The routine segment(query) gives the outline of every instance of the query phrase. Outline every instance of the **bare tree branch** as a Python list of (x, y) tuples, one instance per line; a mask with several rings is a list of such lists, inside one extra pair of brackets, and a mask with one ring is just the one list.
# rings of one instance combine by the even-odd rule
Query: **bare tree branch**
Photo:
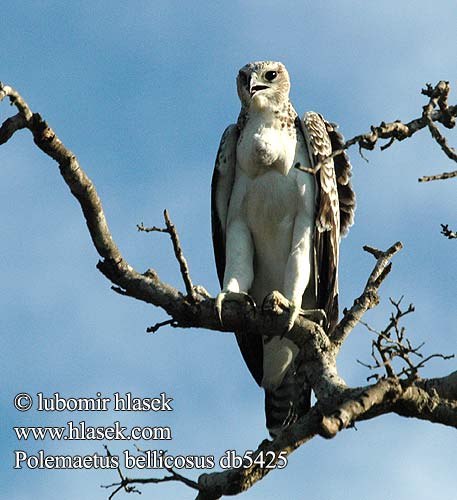
[(32, 118), (32, 113), (27, 103), (17, 91), (10, 86), (4, 84), (0, 81), (0, 102), (6, 97), (8, 97), (12, 106), (13, 104), (18, 109), (19, 113), (23, 118), (25, 122), (29, 122)]
[(439, 398), (435, 392), (431, 394), (416, 385), (411, 385), (405, 389), (402, 399), (397, 402), (394, 412), (402, 416), (412, 417), (457, 428), (457, 402)]
[(333, 437), (340, 431), (353, 425), (354, 422), (359, 419), (374, 407), (382, 403), (395, 402), (401, 393), (399, 383), (393, 378), (383, 380), (372, 386), (359, 390), (360, 394), (351, 396), (333, 412), (328, 416), (324, 416), (322, 421), (323, 435), (329, 438)]
[(423, 176), (417, 180), (420, 182), (428, 182), (436, 180), (444, 180), (452, 178), (457, 177), (457, 170), (450, 172), (446, 172), (439, 174), (428, 176)]
[[(110, 500), (119, 492), (123, 489), (127, 493), (136, 493), (141, 494), (141, 491), (137, 489), (134, 485), (141, 484), (157, 484), (165, 482), (180, 482), (193, 489), (200, 491), (201, 487), (198, 483), (178, 473), (171, 467), (163, 466), (171, 475), (160, 478), (129, 478), (124, 475), (120, 467), (117, 468), (121, 481), (107, 485), (101, 486), (106, 489), (117, 488), (109, 495), (109, 500)], [(104, 446), (108, 456), (112, 456), (106, 445)], [(148, 454), (144, 450), (140, 450), (137, 446), (137, 450), (144, 454)], [(162, 451), (160, 455), (165, 456), (166, 451)]]
[(453, 231), (450, 230), (448, 225), (442, 224), (441, 225), (442, 229), (441, 234), (442, 234), (449, 239), (456, 239), (457, 237), (457, 233)]
[[(431, 393), (411, 383), (403, 383), (394, 377), (380, 381), (374, 385), (361, 388), (347, 390), (339, 404), (328, 405), (325, 401), (318, 403), (306, 414), (272, 441), (264, 441), (254, 453), (273, 451), (277, 457), (282, 451), (287, 456), (318, 434), (330, 439), (342, 430), (350, 427), (356, 422), (393, 412), (405, 416), (437, 422), (457, 428), (457, 404), (436, 397), (436, 393)], [(202, 500), (215, 500), (224, 495), (233, 495), (245, 491), (271, 471), (254, 464), (252, 467), (235, 469), (201, 475), (198, 482), (203, 488), (203, 492), (196, 498)], [(424, 403), (428, 409), (424, 412), (419, 410)]]
[[(449, 106), (447, 101), (450, 90), (449, 82), (441, 81), (434, 87), (429, 84), (421, 92), (430, 97), (429, 103), (424, 106), (422, 116), (406, 123), (399, 120), (389, 123), (383, 122), (378, 126), (371, 126), (371, 132), (357, 135), (345, 142), (341, 149), (334, 151), (329, 157), (324, 159), (312, 168), (295, 166), (300, 170), (312, 173), (316, 173), (326, 161), (339, 155), (352, 146), (358, 144), (360, 153), (364, 159), (362, 149), (373, 150), (380, 139), (389, 139), (387, 143), (381, 146), (381, 151), (389, 148), (396, 141), (403, 141), (427, 126), (432, 136), (447, 156), (453, 161), (457, 161), (457, 154), (454, 149), (449, 146), (446, 139), (439, 130), (436, 123), (440, 123), (449, 129), (454, 127), (457, 114), (457, 105)], [(457, 176), (457, 171), (431, 176), (420, 177), (419, 182), (425, 182), (440, 179), (446, 179)], [(440, 109), (435, 109), (437, 105)]]
[(384, 252), (365, 245), (364, 250), (373, 255), (377, 260), (375, 266), (368, 279), (363, 292), (354, 302), (353, 306), (348, 310), (344, 310), (343, 317), (331, 335), (332, 342), (339, 348), (344, 342), (347, 337), (360, 320), (366, 311), (376, 306), (379, 302), (378, 290), (382, 283), (389, 273), (391, 269), (391, 265), (390, 260), (403, 246), (401, 242), (397, 242)]
[(169, 233), (172, 241), (175, 255), (179, 263), (181, 272), (188, 296), (193, 302), (197, 302), (197, 296), (191, 279), (187, 261), (183, 253), (180, 243), (178, 234), (175, 227), (172, 223), (167, 210), (165, 208), (164, 213), (164, 217), (166, 225), (166, 229), (162, 229), (155, 227), (147, 228), (142, 224), (137, 226), (138, 230), (147, 232), (154, 231), (165, 232)]
[(174, 319), (170, 319), (165, 321), (157, 323), (156, 324), (152, 326), (147, 328), (147, 333), (156, 333), (161, 327), (169, 325), (175, 328), (179, 326), (179, 325)]
[[(407, 315), (414, 312), (414, 307), (411, 303), (407, 309), (401, 309), (402, 297), (399, 301), (389, 300), (396, 310), (392, 313), (388, 325), (381, 331), (374, 329), (367, 324), (363, 323), (369, 331), (375, 334), (376, 336), (372, 343), (372, 357), (375, 361), (372, 365), (358, 361), (362, 365), (372, 370), (384, 368), (388, 377), (400, 377), (405, 376), (409, 379), (418, 379), (419, 370), (424, 367), (427, 362), (435, 358), (440, 358), (444, 360), (451, 360), (455, 355), (445, 355), (438, 353), (424, 357), (421, 351), (424, 343), (414, 347), (406, 335), (406, 331), (405, 327), (400, 327), (400, 321)], [(396, 359), (403, 361), (404, 365), (399, 372), (394, 371), (393, 362)], [(379, 380), (381, 376), (376, 373), (368, 377), (368, 381), (372, 378)], [(418, 362), (414, 362), (413, 357), (421, 360)]]
[(449, 146), (446, 139), (439, 130), (432, 117), (433, 110), (436, 108), (439, 101), (439, 107), (443, 115), (443, 122), (447, 128), (453, 128), (455, 125), (455, 119), (449, 111), (447, 100), (450, 91), (449, 82), (441, 81), (433, 88), (429, 83), (422, 91), (423, 94), (428, 96), (430, 99), (429, 103), (423, 107), (423, 117), (429, 129), (432, 136), (439, 145), (445, 154), (453, 161), (457, 161), (457, 155), (454, 149)]
[(439, 378), (425, 379), (417, 381), (416, 384), (418, 387), (423, 388), (427, 392), (431, 394), (436, 393), (439, 397), (444, 399), (457, 401), (457, 370), (447, 376)]
[[(127, 493), (137, 493), (141, 494), (135, 487), (129, 486), (129, 482), (126, 482), (127, 478), (124, 475), (121, 468), (118, 465), (117, 470), (119, 475), (121, 479), (121, 482), (108, 485), (101, 487), (108, 489), (114, 487), (118, 487), (109, 495), (109, 500), (111, 500), (117, 493), (123, 489)], [(106, 445), (104, 445), (105, 450), (108, 457), (113, 457)]]

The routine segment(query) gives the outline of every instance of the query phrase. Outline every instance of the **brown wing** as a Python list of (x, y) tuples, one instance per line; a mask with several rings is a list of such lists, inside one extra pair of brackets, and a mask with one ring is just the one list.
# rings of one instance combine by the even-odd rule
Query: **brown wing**
[[(337, 183), (340, 215), (340, 237), (345, 236), (354, 222), (354, 217), (356, 206), (356, 197), (351, 183), (352, 169), (348, 156), (345, 150), (334, 158), (334, 165)], [(334, 123), (325, 122), (326, 128), (330, 138), (333, 151), (342, 150), (345, 141), (343, 136), (338, 130), (338, 125)]]
[(353, 220), (355, 205), (355, 196), (350, 183), (351, 169), (348, 157), (342, 154), (340, 160), (327, 159), (334, 148), (339, 148), (343, 142), (343, 138), (336, 130), (336, 126), (325, 121), (321, 115), (313, 112), (307, 112), (303, 118), (303, 127), (312, 166), (322, 163), (321, 167), (316, 174), (317, 188), (317, 206), (316, 225), (314, 237), (315, 279), (317, 306), (325, 311), (327, 316), (326, 332), (330, 333), (336, 325), (338, 320), (338, 276), (339, 246), (341, 235), (346, 233)]

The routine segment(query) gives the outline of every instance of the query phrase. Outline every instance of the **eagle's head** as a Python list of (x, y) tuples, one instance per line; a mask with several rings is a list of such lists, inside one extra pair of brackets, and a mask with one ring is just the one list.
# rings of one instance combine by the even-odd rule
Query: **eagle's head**
[(243, 107), (248, 107), (252, 106), (258, 109), (262, 109), (270, 107), (277, 107), (289, 100), (290, 82), (288, 73), (284, 65), (279, 62), (267, 61), (251, 62), (242, 67), (239, 72), (237, 78), (237, 88), (239, 97)]

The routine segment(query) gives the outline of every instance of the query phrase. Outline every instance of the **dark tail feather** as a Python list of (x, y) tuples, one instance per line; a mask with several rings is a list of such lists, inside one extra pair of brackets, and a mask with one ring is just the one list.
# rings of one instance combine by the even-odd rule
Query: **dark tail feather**
[(265, 390), (265, 403), (266, 425), (269, 431), (270, 435), (274, 438), (285, 428), (297, 421), (297, 419), (308, 411), (310, 407), (311, 390), (306, 381), (304, 370), (290, 368), (286, 374), (280, 386), (272, 390)]

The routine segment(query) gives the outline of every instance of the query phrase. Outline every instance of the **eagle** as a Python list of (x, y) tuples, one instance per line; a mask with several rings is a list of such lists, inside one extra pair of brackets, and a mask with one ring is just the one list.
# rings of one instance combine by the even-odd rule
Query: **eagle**
[[(217, 272), (221, 288), (215, 302), (221, 324), (223, 302), (228, 300), (261, 302), (273, 291), (281, 293), (289, 303), (288, 331), (292, 328), (299, 314), (309, 314), (319, 318), (326, 332), (331, 333), (338, 320), (338, 268), (340, 239), (354, 222), (355, 196), (351, 183), (351, 166), (345, 152), (331, 158), (332, 151), (342, 149), (344, 141), (335, 124), (328, 122), (317, 112), (308, 112), (300, 119), (289, 100), (290, 78), (285, 66), (281, 62), (261, 61), (247, 64), (240, 69), (237, 78), (237, 90), (241, 103), (241, 110), (236, 124), (229, 125), (222, 135), (212, 179), (212, 236)], [(293, 342), (286, 337), (253, 335), (240, 331), (235, 333), (243, 357), (254, 379), (265, 391), (266, 424), (271, 436), (275, 436), (310, 408), (310, 388), (305, 375), (303, 356)]]

